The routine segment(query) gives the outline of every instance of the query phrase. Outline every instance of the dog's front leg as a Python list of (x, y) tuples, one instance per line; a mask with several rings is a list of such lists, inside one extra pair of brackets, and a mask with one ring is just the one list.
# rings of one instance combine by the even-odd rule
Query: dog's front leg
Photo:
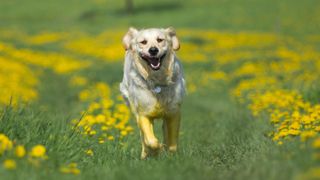
[(171, 114), (166, 116), (164, 122), (163, 121), (163, 126), (164, 142), (167, 148), (170, 152), (175, 152), (177, 151), (177, 147), (179, 134), (180, 123), (180, 119), (181, 117), (180, 112), (176, 112), (178, 113)]
[[(153, 120), (147, 117), (143, 116), (138, 116), (137, 118), (137, 122), (140, 129), (141, 135), (142, 145), (142, 149), (141, 158), (144, 159), (151, 153), (153, 153), (159, 150), (160, 149), (160, 145), (158, 139), (155, 137), (153, 129)], [(149, 152), (152, 151), (154, 152)]]

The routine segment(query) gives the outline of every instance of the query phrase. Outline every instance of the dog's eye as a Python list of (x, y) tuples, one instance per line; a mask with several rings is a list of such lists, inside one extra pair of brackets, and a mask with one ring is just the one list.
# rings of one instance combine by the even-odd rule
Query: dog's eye
[(140, 43), (144, 45), (147, 44), (147, 41), (145, 40), (141, 41)]
[(157, 42), (160, 43), (165, 39), (157, 38)]

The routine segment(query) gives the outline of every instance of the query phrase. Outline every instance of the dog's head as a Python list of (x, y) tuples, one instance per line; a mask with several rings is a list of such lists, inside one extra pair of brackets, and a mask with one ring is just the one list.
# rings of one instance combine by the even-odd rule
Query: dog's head
[(155, 71), (160, 69), (163, 62), (166, 58), (167, 55), (179, 49), (180, 45), (174, 29), (170, 27), (166, 29), (154, 29), (156, 28), (148, 29), (144, 29), (139, 31), (134, 28), (129, 28), (129, 30), (126, 34), (123, 39), (123, 45), (126, 50), (130, 50), (138, 56), (140, 60), (147, 64), (151, 69)]

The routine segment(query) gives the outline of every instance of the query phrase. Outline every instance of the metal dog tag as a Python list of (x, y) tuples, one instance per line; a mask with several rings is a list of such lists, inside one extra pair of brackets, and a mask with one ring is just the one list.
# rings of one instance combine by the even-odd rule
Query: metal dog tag
[(157, 86), (156, 86), (154, 90), (154, 92), (158, 94), (159, 93), (161, 92), (161, 87)]

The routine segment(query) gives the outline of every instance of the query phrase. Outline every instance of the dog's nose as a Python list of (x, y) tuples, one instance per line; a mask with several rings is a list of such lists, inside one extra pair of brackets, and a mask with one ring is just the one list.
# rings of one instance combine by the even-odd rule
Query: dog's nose
[(148, 51), (150, 55), (154, 56), (158, 54), (157, 53), (159, 52), (159, 49), (155, 47), (151, 47)]

